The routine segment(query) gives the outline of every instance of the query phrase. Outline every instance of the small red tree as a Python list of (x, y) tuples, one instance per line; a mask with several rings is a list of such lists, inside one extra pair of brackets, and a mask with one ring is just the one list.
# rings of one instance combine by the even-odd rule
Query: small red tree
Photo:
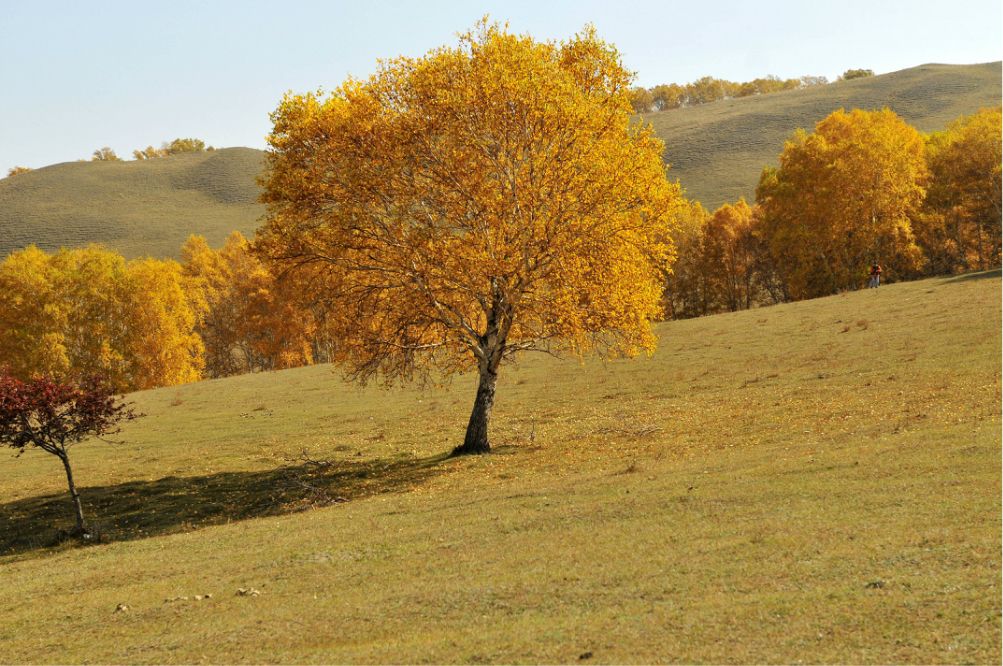
[(35, 447), (58, 457), (63, 464), (76, 516), (76, 536), (87, 538), (90, 533), (85, 522), (79, 495), (74, 481), (68, 453), (69, 446), (91, 437), (101, 437), (119, 432), (119, 422), (137, 417), (128, 405), (116, 399), (110, 386), (95, 378), (79, 384), (62, 383), (48, 377), (37, 377), (27, 381), (22, 381), (0, 369), (0, 446), (8, 446), (17, 450), (19, 455), (29, 447)]

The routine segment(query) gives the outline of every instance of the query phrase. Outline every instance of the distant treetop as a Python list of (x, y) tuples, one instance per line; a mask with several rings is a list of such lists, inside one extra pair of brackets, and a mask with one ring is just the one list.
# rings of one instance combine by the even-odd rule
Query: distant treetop
[(632, 102), (635, 112), (640, 113), (659, 111), (711, 102), (721, 99), (744, 97), (828, 84), (828, 79), (824, 76), (806, 76), (784, 80), (772, 75), (742, 83), (706, 76), (686, 85), (672, 84), (663, 84), (647, 89), (640, 87), (634, 88)]
[(8, 170), (7, 177), (11, 177), (14, 176), (31, 171), (32, 171), (32, 168), (23, 166), (14, 166)]
[(860, 78), (864, 78), (874, 76), (874, 71), (870, 69), (849, 69), (839, 77), (839, 80), (848, 80)]
[(92, 155), (91, 161), (122, 161), (120, 157), (118, 157), (114, 150), (106, 146), (94, 151)]

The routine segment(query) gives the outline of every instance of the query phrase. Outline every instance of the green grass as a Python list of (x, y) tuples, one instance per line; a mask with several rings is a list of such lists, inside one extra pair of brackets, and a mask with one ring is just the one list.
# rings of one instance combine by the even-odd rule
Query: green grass
[(1001, 62), (972, 65), (929, 64), (883, 75), (840, 82), (806, 89), (717, 102), (693, 107), (645, 115), (666, 143), (666, 161), (672, 165), (672, 175), (680, 180), (691, 198), (699, 200), (710, 210), (743, 196), (751, 202), (763, 166), (775, 165), (784, 142), (798, 128), (813, 129), (815, 124), (837, 108), (880, 109), (886, 105), (923, 132), (938, 131), (960, 115), (972, 113), (982, 107), (999, 105), (1001, 96)]
[(50, 252), (62, 246), (72, 247), (101, 242), (129, 257), (145, 256), (176, 257), (184, 240), (192, 233), (202, 234), (214, 245), (220, 245), (234, 229), (251, 235), (265, 209), (257, 203), (258, 189), (255, 179), (262, 166), (262, 152), (247, 148), (230, 148), (206, 153), (184, 154), (148, 161), (102, 162), (73, 162), (54, 165), (0, 180), (0, 256), (33, 243)]
[[(146, 418), (128, 425), (121, 444), (84, 443), (73, 453), (86, 507), (108, 536), (106, 544), (46, 546), (56, 529), (72, 525), (58, 462), (40, 454), (0, 458), (0, 662), (737, 662), (998, 663), (1000, 659), (1000, 418), (1001, 290), (998, 272), (900, 284), (817, 300), (659, 325), (660, 348), (653, 358), (606, 363), (530, 358), (502, 373), (493, 425), (496, 454), (450, 460), (441, 455), (459, 441), (473, 396), (472, 377), (439, 388), (386, 390), (345, 384), (326, 366), (252, 375), (133, 394)], [(299, 458), (303, 451), (332, 465), (320, 468)], [(254, 587), (260, 596), (237, 596), (236, 589)]]
[[(254, 180), (262, 164), (262, 152), (248, 148), (235, 148), (197, 155), (183, 155), (143, 162), (79, 162), (54, 165), (0, 181), (0, 257), (32, 242), (47, 250), (99, 241), (131, 257), (146, 255), (174, 258), (187, 235), (198, 232), (218, 246), (234, 228), (250, 236), (265, 211), (256, 201), (258, 191)], [(809, 128), (838, 107), (880, 108), (887, 105), (923, 131), (939, 130), (958, 116), (998, 103), (1001, 95), (1000, 62), (967, 66), (927, 65), (889, 74), (802, 90), (718, 102), (645, 116), (668, 145), (665, 157), (689, 194), (711, 209), (744, 196), (751, 201), (762, 167), (774, 163), (789, 135), (799, 127)]]

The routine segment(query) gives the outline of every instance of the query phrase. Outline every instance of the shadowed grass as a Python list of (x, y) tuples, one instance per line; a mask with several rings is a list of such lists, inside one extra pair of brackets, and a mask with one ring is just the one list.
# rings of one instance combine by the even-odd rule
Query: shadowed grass
[[(352, 500), (376, 494), (409, 490), (437, 472), (437, 465), (445, 460), (446, 455), (417, 460), (382, 461), (320, 460), (255, 472), (226, 472), (194, 477), (166, 477), (152, 481), (136, 481), (108, 486), (87, 487), (83, 493), (84, 514), (93, 517), (92, 528), (103, 542), (155, 537), (178, 531), (186, 531), (217, 524), (285, 514)], [(54, 526), (71, 523), (75, 517), (64, 493), (27, 498), (0, 505), (0, 555), (13, 555), (51, 546), (61, 542), (64, 531)]]

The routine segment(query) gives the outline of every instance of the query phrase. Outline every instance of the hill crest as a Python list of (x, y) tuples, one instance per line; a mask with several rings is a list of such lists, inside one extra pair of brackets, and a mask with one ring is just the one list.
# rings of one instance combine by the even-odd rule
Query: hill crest
[[(256, 178), (262, 168), (263, 152), (252, 148), (224, 148), (212, 152), (178, 155), (146, 161), (61, 163), (0, 180), (0, 256), (33, 243), (46, 250), (100, 242), (130, 257), (146, 255), (175, 258), (188, 234), (199, 233), (218, 246), (234, 229), (251, 236), (265, 210), (258, 202)], [(751, 201), (762, 167), (774, 164), (786, 140), (798, 127), (809, 128), (837, 108), (890, 108), (924, 132), (940, 130), (957, 117), (1000, 102), (1002, 92), (1000, 62), (967, 65), (926, 64), (881, 75), (808, 88), (728, 100), (643, 115), (666, 144), (665, 159), (671, 166), (670, 177), (680, 180), (690, 198), (698, 199), (710, 210), (744, 196)]]
[(973, 113), (980, 108), (998, 104), (1002, 94), (1001, 61), (971, 65), (926, 64), (877, 76), (835, 82), (827, 85), (750, 97), (722, 100), (702, 105), (643, 115), (666, 143), (665, 160), (671, 167), (670, 176), (679, 179), (690, 197), (698, 200), (711, 210), (741, 197), (752, 200), (762, 167), (774, 165), (786, 139), (798, 128), (812, 129), (816, 123), (838, 108), (880, 109), (887, 106), (923, 132), (938, 131), (959, 116)]

